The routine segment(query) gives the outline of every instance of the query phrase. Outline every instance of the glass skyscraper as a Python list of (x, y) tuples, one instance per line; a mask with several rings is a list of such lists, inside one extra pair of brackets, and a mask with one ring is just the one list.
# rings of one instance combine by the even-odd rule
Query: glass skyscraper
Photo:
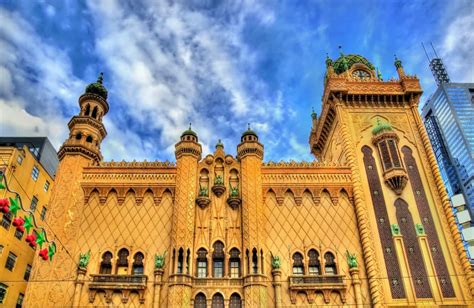
[(473, 222), (474, 214), (474, 83), (450, 83), (437, 78), (434, 71), (435, 78), (439, 85), (437, 90), (422, 108), (422, 115), (439, 167), (441, 175), (444, 181), (463, 240), (467, 252), (472, 264), (474, 264), (474, 226)]
[(449, 195), (451, 196), (455, 194), (462, 193), (467, 201), (472, 218), (474, 213), (474, 83), (444, 83), (439, 86), (437, 90), (423, 108), (422, 113), (427, 130)]

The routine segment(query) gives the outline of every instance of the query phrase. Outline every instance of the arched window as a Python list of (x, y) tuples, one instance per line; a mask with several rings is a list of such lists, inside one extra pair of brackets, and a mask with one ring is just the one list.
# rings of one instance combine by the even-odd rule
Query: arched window
[(90, 111), (90, 105), (88, 104), (87, 103), (84, 115), (87, 116), (89, 115)]
[(132, 274), (137, 275), (141, 275), (144, 273), (144, 269), (143, 262), (144, 256), (141, 252), (137, 252), (134, 256), (134, 260), (132, 270)]
[(107, 251), (102, 256), (102, 260), (100, 264), (100, 268), (99, 273), (102, 274), (111, 274), (112, 268), (112, 257), (113, 257), (112, 253)]
[(207, 306), (206, 296), (202, 293), (198, 293), (195, 297), (194, 304), (194, 308), (206, 308)]
[(190, 262), (190, 249), (187, 249), (186, 260), (186, 274), (189, 274)]
[(99, 107), (95, 106), (92, 112), (91, 116), (94, 118), (98, 117), (97, 116), (98, 108)]
[(199, 249), (197, 253), (198, 257), (197, 258), (197, 277), (199, 278), (203, 278), (207, 277), (207, 253), (206, 249), (202, 248), (200, 249)]
[(315, 249), (311, 249), (308, 253), (309, 260), (308, 263), (308, 270), (310, 275), (320, 275), (321, 273), (320, 263), (319, 258), (319, 254)]
[(212, 256), (213, 262), (213, 277), (217, 278), (221, 278), (224, 277), (224, 245), (221, 241), (216, 241), (213, 246), (213, 252)]
[(183, 272), (183, 266), (184, 256), (184, 252), (183, 248), (180, 248), (178, 254), (178, 261), (177, 272), (178, 274), (182, 274)]
[(262, 248), (260, 252), (261, 262), (261, 273), (264, 274), (264, 256)]
[(87, 135), (86, 142), (91, 143), (92, 143), (93, 139), (93, 137), (89, 135), (88, 137)]
[(247, 270), (247, 274), (250, 274), (250, 256), (249, 251), (250, 250), (246, 249), (246, 256)]
[(229, 308), (240, 308), (242, 307), (242, 303), (240, 295), (237, 293), (233, 293), (230, 298), (229, 304)]
[(80, 140), (82, 137), (82, 133), (80, 132), (78, 132), (75, 137), (77, 139), (75, 140)]
[(240, 276), (240, 251), (236, 248), (234, 248), (230, 250), (229, 267), (230, 273), (230, 277), (232, 278), (239, 278)]
[(219, 293), (217, 293), (213, 295), (212, 300), (212, 308), (224, 308), (224, 296)]
[(333, 275), (337, 274), (336, 266), (335, 262), (335, 258), (333, 254), (329, 252), (328, 252), (324, 254), (325, 264), (325, 274), (329, 275)]
[(128, 260), (129, 252), (127, 249), (123, 248), (118, 252), (117, 269), (117, 273), (120, 274), (127, 274), (128, 264)]
[(252, 251), (252, 273), (254, 274), (258, 274), (258, 259), (257, 250), (254, 248)]
[(293, 254), (293, 271), (292, 271), (294, 275), (302, 275), (304, 274), (304, 270), (303, 257), (301, 253), (297, 252)]

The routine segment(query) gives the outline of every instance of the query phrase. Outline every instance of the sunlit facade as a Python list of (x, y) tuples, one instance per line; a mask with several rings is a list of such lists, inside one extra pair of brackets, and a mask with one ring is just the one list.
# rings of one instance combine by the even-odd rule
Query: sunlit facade
[(36, 258), (32, 273), (35, 283), (28, 285), (26, 301), (28, 307), (63, 306), (95, 306), (124, 305), (148, 307), (268, 307), (341, 306), (360, 307), (469, 305), (473, 300), (474, 280), (428, 138), (418, 111), (418, 104), (422, 92), (417, 78), (405, 74), (400, 60), (394, 61), (399, 78), (385, 81), (378, 76), (372, 64), (361, 55), (342, 55), (334, 61), (328, 58), (321, 115), (313, 114), (308, 148), (318, 160), (310, 162), (263, 162), (265, 151), (258, 134), (249, 128), (243, 132), (235, 156), (226, 152), (222, 143), (217, 141), (215, 151), (204, 156), (198, 134), (190, 128), (183, 133), (175, 146), (176, 162), (104, 162), (99, 148), (107, 133), (102, 119), (108, 112), (107, 92), (100, 77), (79, 98), (80, 112), (69, 121), (70, 134), (58, 152), (60, 163), (47, 224), (61, 246), (50, 263)]

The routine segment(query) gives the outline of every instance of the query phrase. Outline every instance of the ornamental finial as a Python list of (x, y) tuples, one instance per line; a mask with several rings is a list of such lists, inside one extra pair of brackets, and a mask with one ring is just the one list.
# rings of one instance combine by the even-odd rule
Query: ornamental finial
[(402, 62), (396, 55), (395, 53), (394, 58), (395, 56), (395, 60), (394, 64), (397, 69), (402, 67)]
[(103, 72), (100, 72), (97, 80), (98, 83), (103, 84)]

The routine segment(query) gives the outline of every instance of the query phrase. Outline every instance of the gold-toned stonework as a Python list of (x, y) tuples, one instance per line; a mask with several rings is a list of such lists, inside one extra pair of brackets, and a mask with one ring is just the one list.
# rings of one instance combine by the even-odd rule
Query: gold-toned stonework
[[(473, 306), (474, 281), (427, 136), (417, 110), (418, 102), (422, 92), (417, 77), (406, 75), (399, 59), (395, 63), (399, 78), (386, 81), (380, 79), (371, 64), (359, 55), (342, 55), (335, 61), (328, 59), (321, 116), (313, 114), (309, 142), (311, 151), (318, 159), (311, 162), (263, 162), (264, 146), (251, 128), (243, 132), (235, 157), (226, 153), (220, 140), (214, 152), (203, 157), (198, 135), (190, 128), (183, 133), (175, 148), (176, 162), (103, 162), (99, 147), (106, 134), (101, 118), (109, 111), (106, 96), (85, 93), (80, 99), (81, 112), (68, 124), (71, 134), (60, 150), (61, 160), (51, 201), (51, 214), (47, 223), (62, 246), (51, 263), (35, 262), (32, 275), (35, 282), (27, 286), (26, 307), (124, 305), (146, 307), (299, 307), (315, 306), (342, 307)], [(86, 266), (78, 266), (80, 255), (90, 250), (90, 260)], [(102, 83), (92, 86), (103, 94)], [(89, 111), (97, 107), (95, 118)]]

